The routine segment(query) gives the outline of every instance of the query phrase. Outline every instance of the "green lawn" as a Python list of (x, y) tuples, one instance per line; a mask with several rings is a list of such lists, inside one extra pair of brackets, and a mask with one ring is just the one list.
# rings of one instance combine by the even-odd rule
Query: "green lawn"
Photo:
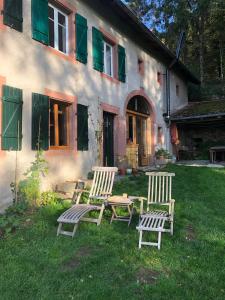
[[(109, 224), (110, 212), (106, 210), (101, 227), (93, 224), (82, 223), (74, 239), (64, 236), (56, 237), (57, 224), (56, 219), (64, 209), (58, 204), (54, 206), (43, 208), (33, 215), (23, 217), (22, 227), (15, 232), (0, 240), (0, 300), (10, 299), (47, 299), (114, 299), (183, 299), (225, 299), (225, 170), (215, 169), (171, 166), (169, 170), (176, 173), (173, 196), (176, 200), (175, 211), (175, 233), (173, 237), (168, 234), (163, 235), (161, 252), (152, 247), (137, 248), (138, 240), (138, 233), (135, 228), (139, 217), (135, 216), (129, 229), (126, 223), (116, 222)], [(144, 175), (139, 177), (127, 179), (116, 184), (113, 194), (125, 192), (135, 195), (146, 195), (147, 189), (147, 179)]]

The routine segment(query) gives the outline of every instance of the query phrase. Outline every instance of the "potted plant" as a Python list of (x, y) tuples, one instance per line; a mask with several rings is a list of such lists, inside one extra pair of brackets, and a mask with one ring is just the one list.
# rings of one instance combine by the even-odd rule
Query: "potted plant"
[(131, 175), (132, 173), (132, 166), (131, 168), (130, 164), (127, 165), (126, 173), (127, 175)]
[(160, 164), (164, 164), (168, 163), (171, 159), (172, 157), (170, 153), (165, 149), (163, 148), (158, 149), (155, 153), (156, 161), (156, 163), (160, 165)]

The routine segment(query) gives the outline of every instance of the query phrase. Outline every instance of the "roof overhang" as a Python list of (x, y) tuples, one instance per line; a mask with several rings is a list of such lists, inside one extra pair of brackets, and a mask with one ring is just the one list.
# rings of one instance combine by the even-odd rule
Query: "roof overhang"
[[(101, 11), (101, 6), (113, 12), (130, 27), (137, 37), (142, 39), (149, 46), (148, 50), (154, 54), (160, 56), (162, 62), (167, 66), (168, 66), (176, 59), (176, 55), (166, 47), (166, 45), (162, 43), (158, 37), (143, 24), (141, 20), (138, 19), (134, 12), (127, 7), (121, 0), (99, 0), (99, 6), (97, 0), (93, 1), (94, 0), (82, 0), (90, 5), (94, 9)], [(186, 80), (195, 84), (200, 84), (200, 80), (180, 61), (177, 61), (173, 67), (173, 70), (186, 79)]]

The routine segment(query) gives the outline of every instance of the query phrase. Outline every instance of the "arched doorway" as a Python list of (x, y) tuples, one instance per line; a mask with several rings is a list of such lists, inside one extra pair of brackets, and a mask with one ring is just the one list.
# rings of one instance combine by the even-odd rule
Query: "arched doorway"
[(154, 115), (151, 107), (147, 99), (142, 95), (135, 95), (129, 99), (126, 109), (127, 146), (127, 155), (129, 164), (133, 167), (142, 166), (146, 166), (150, 164), (153, 150), (153, 132), (154, 130), (153, 125), (153, 121)]

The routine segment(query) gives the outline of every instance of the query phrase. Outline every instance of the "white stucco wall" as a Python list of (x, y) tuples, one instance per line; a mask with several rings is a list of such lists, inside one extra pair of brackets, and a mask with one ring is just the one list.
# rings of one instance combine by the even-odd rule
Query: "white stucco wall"
[[(162, 116), (165, 111), (165, 87), (157, 82), (157, 72), (165, 73), (165, 67), (158, 61), (145, 52), (131, 40), (117, 32), (104, 20), (80, 1), (68, 1), (75, 4), (78, 12), (88, 19), (88, 64), (84, 65), (78, 62), (72, 63), (46, 50), (42, 44), (32, 39), (31, 35), (31, 0), (23, 0), (24, 14), (23, 34), (9, 28), (0, 31), (0, 76), (6, 77), (6, 85), (23, 89), (23, 138), (22, 151), (18, 152), (18, 161), (19, 177), (23, 174), (34, 158), (35, 152), (31, 151), (31, 106), (32, 92), (44, 94), (45, 88), (77, 97), (78, 103), (89, 105), (89, 151), (74, 153), (67, 155), (59, 154), (55, 149), (55, 155), (46, 156), (49, 162), (50, 172), (48, 176), (49, 183), (53, 185), (57, 182), (74, 179), (87, 173), (96, 162), (96, 144), (95, 133), (97, 121), (100, 117), (98, 103), (103, 102), (120, 108), (120, 115), (123, 116), (125, 102), (128, 94), (143, 87), (145, 92), (154, 104), (156, 113), (156, 121), (154, 125), (155, 132), (158, 125), (163, 127), (165, 138), (165, 147), (170, 147), (169, 131), (166, 127)], [(100, 73), (93, 69), (92, 60), (92, 26), (102, 27), (116, 38), (120, 44), (126, 48), (127, 62), (127, 82), (117, 84), (101, 77)], [(14, 181), (15, 165), (15, 152), (7, 152), (0, 158), (0, 210), (11, 198), (9, 183)], [(171, 111), (175, 110), (187, 104), (187, 88), (185, 82), (172, 73), (171, 80)], [(144, 79), (138, 74), (137, 58), (142, 56), (145, 66), (145, 74)], [(180, 87), (180, 96), (176, 97), (176, 82)]]

